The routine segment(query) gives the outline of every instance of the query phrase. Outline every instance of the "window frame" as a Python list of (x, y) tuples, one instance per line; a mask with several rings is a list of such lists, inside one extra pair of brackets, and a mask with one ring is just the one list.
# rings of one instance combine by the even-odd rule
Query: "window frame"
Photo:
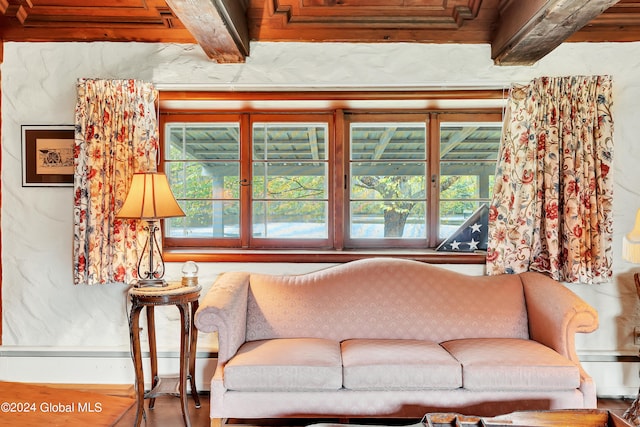
[[(432, 182), (434, 186), (438, 186), (441, 176), (441, 165), (442, 161), (440, 154), (440, 131), (443, 123), (459, 123), (480, 122), (495, 123), (502, 122), (502, 111), (498, 112), (478, 114), (474, 113), (455, 111), (457, 112), (439, 112), (433, 119), (433, 128), (437, 127), (438, 133), (437, 141), (432, 141), (432, 150), (437, 150), (437, 161), (432, 170)], [(444, 240), (440, 238), (440, 221), (441, 191), (438, 190), (433, 198), (433, 204), (429, 212), (433, 214), (433, 222), (429, 222), (435, 226), (430, 235), (429, 246), (434, 247)]]
[[(240, 242), (219, 241), (225, 239), (177, 238), (163, 237), (163, 253), (168, 263), (192, 260), (203, 262), (343, 262), (374, 256), (400, 257), (435, 263), (484, 263), (485, 253), (455, 253), (434, 251), (438, 244), (439, 200), (437, 186), (439, 181), (429, 177), (439, 177), (439, 144), (440, 121), (463, 121), (502, 121), (503, 94), (501, 90), (406, 92), (272, 93), (162, 92), (160, 99), (160, 150), (162, 160), (158, 170), (164, 170), (164, 129), (167, 121), (202, 122), (204, 118), (217, 117), (218, 121), (231, 122), (232, 117), (239, 118), (241, 127), (240, 144), (240, 172), (242, 180), (251, 180), (252, 133), (254, 121), (263, 122), (266, 117), (309, 117), (308, 121), (317, 122), (318, 115), (330, 115), (328, 138), (329, 174), (329, 236), (327, 245), (291, 246), (292, 239), (282, 242), (275, 241), (252, 247), (249, 230), (251, 214), (251, 186), (241, 186), (240, 217), (241, 233)], [(350, 121), (344, 115), (354, 116), (370, 114), (387, 115), (422, 115), (427, 117), (427, 185), (432, 195), (427, 197), (427, 248), (422, 245), (394, 248), (376, 244), (364, 246), (354, 245), (347, 236), (348, 213), (346, 195), (349, 156), (347, 134)], [(417, 101), (443, 98), (452, 98), (453, 107), (441, 108), (433, 101), (434, 107), (420, 108), (408, 107)], [(356, 103), (352, 100), (368, 102), (377, 99), (390, 105), (383, 108), (372, 102), (372, 109), (352, 108)], [(293, 97), (297, 101), (288, 106), (287, 101)], [(241, 132), (245, 126), (251, 132)], [(306, 102), (308, 107), (300, 107)]]
[[(333, 136), (335, 133), (332, 115), (327, 113), (295, 114), (253, 113), (249, 115), (248, 127), (250, 146), (249, 152), (243, 163), (248, 163), (249, 172), (247, 176), (243, 176), (247, 183), (252, 181), (253, 173), (253, 134), (255, 123), (271, 122), (280, 124), (301, 123), (321, 123), (324, 117), (327, 124), (326, 142), (327, 184), (327, 195), (328, 203), (327, 210), (328, 228), (327, 237), (323, 239), (306, 239), (260, 238), (254, 237), (251, 231), (251, 219), (253, 215), (253, 209), (252, 205), (245, 213), (246, 223), (243, 223), (243, 230), (248, 236), (248, 247), (255, 249), (327, 249), (332, 248), (333, 208), (335, 197), (330, 196), (333, 186), (333, 172), (334, 168), (332, 160), (335, 145)], [(254, 202), (253, 196), (249, 190), (249, 204)]]
[[(235, 248), (240, 247), (243, 243), (242, 237), (243, 233), (236, 239), (232, 238), (221, 239), (217, 238), (208, 238), (168, 237), (166, 231), (165, 220), (163, 220), (162, 226), (163, 234), (163, 252), (166, 252), (168, 248), (204, 248), (208, 247), (229, 248)], [(175, 123), (227, 123), (238, 122), (242, 127), (242, 122), (246, 119), (243, 114), (234, 113), (212, 114), (205, 113), (201, 114), (181, 114), (172, 116), (180, 119), (170, 122)], [(166, 162), (176, 163), (180, 160), (168, 161), (165, 157), (165, 125), (167, 122), (160, 118), (160, 134), (159, 155), (161, 160), (159, 167), (160, 171), (166, 172)], [(240, 186), (239, 199), (240, 206), (239, 219), (240, 228), (242, 228), (245, 214), (245, 211), (242, 205), (244, 199), (245, 186)], [(240, 157), (239, 161), (240, 169), (240, 181), (249, 175), (245, 170), (243, 174), (243, 145), (247, 145), (243, 141), (241, 133), (240, 140)], [(180, 198), (176, 194), (178, 201)]]
[[(342, 198), (345, 227), (343, 227), (345, 247), (352, 249), (378, 249), (392, 247), (401, 247), (407, 249), (429, 248), (429, 238), (431, 228), (429, 224), (429, 206), (428, 201), (432, 196), (434, 190), (430, 183), (430, 155), (431, 150), (430, 141), (431, 114), (422, 112), (379, 112), (375, 113), (345, 112), (344, 141), (345, 158), (344, 159), (345, 193)], [(351, 200), (351, 163), (355, 163), (351, 155), (351, 124), (356, 123), (425, 123), (425, 129), (425, 178), (425, 230), (426, 236), (422, 238), (367, 238), (367, 239), (352, 237), (349, 230), (351, 214), (350, 204)]]

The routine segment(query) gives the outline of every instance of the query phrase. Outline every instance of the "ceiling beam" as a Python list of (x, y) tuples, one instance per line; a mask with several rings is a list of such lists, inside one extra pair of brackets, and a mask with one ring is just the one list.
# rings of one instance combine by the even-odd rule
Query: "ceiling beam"
[(237, 63), (244, 62), (249, 53), (249, 35), (246, 14), (248, 0), (166, 0), (168, 5), (193, 36), (209, 58), (219, 63)]
[(575, 32), (580, 29), (607, 9), (620, 0), (501, 0), (499, 8), (500, 17), (498, 26), (492, 41), (492, 58), (497, 65), (531, 65), (552, 51)]

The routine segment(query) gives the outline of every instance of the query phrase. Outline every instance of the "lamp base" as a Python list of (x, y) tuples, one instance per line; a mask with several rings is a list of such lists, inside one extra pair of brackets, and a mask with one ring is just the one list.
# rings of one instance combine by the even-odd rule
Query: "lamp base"
[(168, 283), (163, 279), (141, 279), (133, 286), (136, 287), (164, 287), (168, 286)]

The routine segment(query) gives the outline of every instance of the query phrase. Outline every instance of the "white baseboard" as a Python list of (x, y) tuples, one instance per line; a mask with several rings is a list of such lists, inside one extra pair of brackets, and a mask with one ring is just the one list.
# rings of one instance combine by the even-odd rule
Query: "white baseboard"
[(599, 397), (613, 397), (618, 398), (622, 397), (631, 398), (635, 398), (638, 393), (640, 382), (640, 362), (634, 361), (607, 360), (603, 361), (582, 361), (582, 366), (593, 379), (596, 385), (596, 392)]
[[(135, 384), (133, 363), (128, 350), (73, 348), (59, 348), (55, 349), (28, 347), (12, 348), (0, 347), (0, 379), (7, 381), (42, 383), (105, 384)], [(208, 391), (210, 387), (210, 380), (213, 375), (217, 361), (213, 353), (198, 350), (196, 360), (196, 386), (199, 391)], [(179, 374), (179, 354), (174, 351), (162, 351), (158, 350), (158, 364), (159, 376)], [(145, 388), (150, 388), (150, 379), (148, 352), (143, 352), (143, 368), (145, 375)]]

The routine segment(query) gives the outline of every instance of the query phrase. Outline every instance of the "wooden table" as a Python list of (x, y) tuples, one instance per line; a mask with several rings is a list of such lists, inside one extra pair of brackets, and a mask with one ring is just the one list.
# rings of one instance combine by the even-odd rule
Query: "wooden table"
[[(453, 413), (427, 413), (419, 423), (401, 426), (404, 427), (538, 427), (633, 427), (633, 425), (607, 410), (591, 409), (567, 409), (563, 410), (519, 411), (495, 417), (483, 417)], [(355, 427), (357, 425), (328, 423), (311, 424), (307, 427)], [(380, 425), (368, 425), (368, 427), (392, 427), (398, 424)], [(357, 427), (365, 427), (363, 424)]]
[(479, 417), (445, 413), (425, 415), (422, 421), (423, 427), (446, 427), (450, 426), (471, 427), (564, 427), (633, 427), (631, 424), (609, 411), (596, 409), (566, 409), (564, 410), (532, 411), (520, 411), (495, 417)]
[[(196, 408), (201, 408), (195, 382), (195, 367), (197, 332), (193, 322), (201, 289), (200, 285), (184, 287), (179, 283), (174, 283), (162, 288), (158, 287), (149, 287), (131, 288), (128, 293), (131, 301), (130, 324), (130, 335), (135, 373), (135, 381), (137, 408), (135, 427), (140, 426), (144, 413), (144, 400), (149, 398), (149, 409), (153, 409), (156, 397), (166, 394), (179, 395), (181, 401), (182, 413), (185, 426), (190, 427), (186, 392), (187, 379), (190, 383), (191, 392)], [(179, 310), (181, 317), (180, 370), (179, 378), (175, 387), (176, 379), (163, 378), (158, 376), (154, 312), (155, 306), (175, 305)], [(152, 382), (152, 389), (145, 394), (140, 337), (139, 317), (143, 307), (146, 307)], [(174, 387), (167, 386), (167, 382), (173, 380)]]

